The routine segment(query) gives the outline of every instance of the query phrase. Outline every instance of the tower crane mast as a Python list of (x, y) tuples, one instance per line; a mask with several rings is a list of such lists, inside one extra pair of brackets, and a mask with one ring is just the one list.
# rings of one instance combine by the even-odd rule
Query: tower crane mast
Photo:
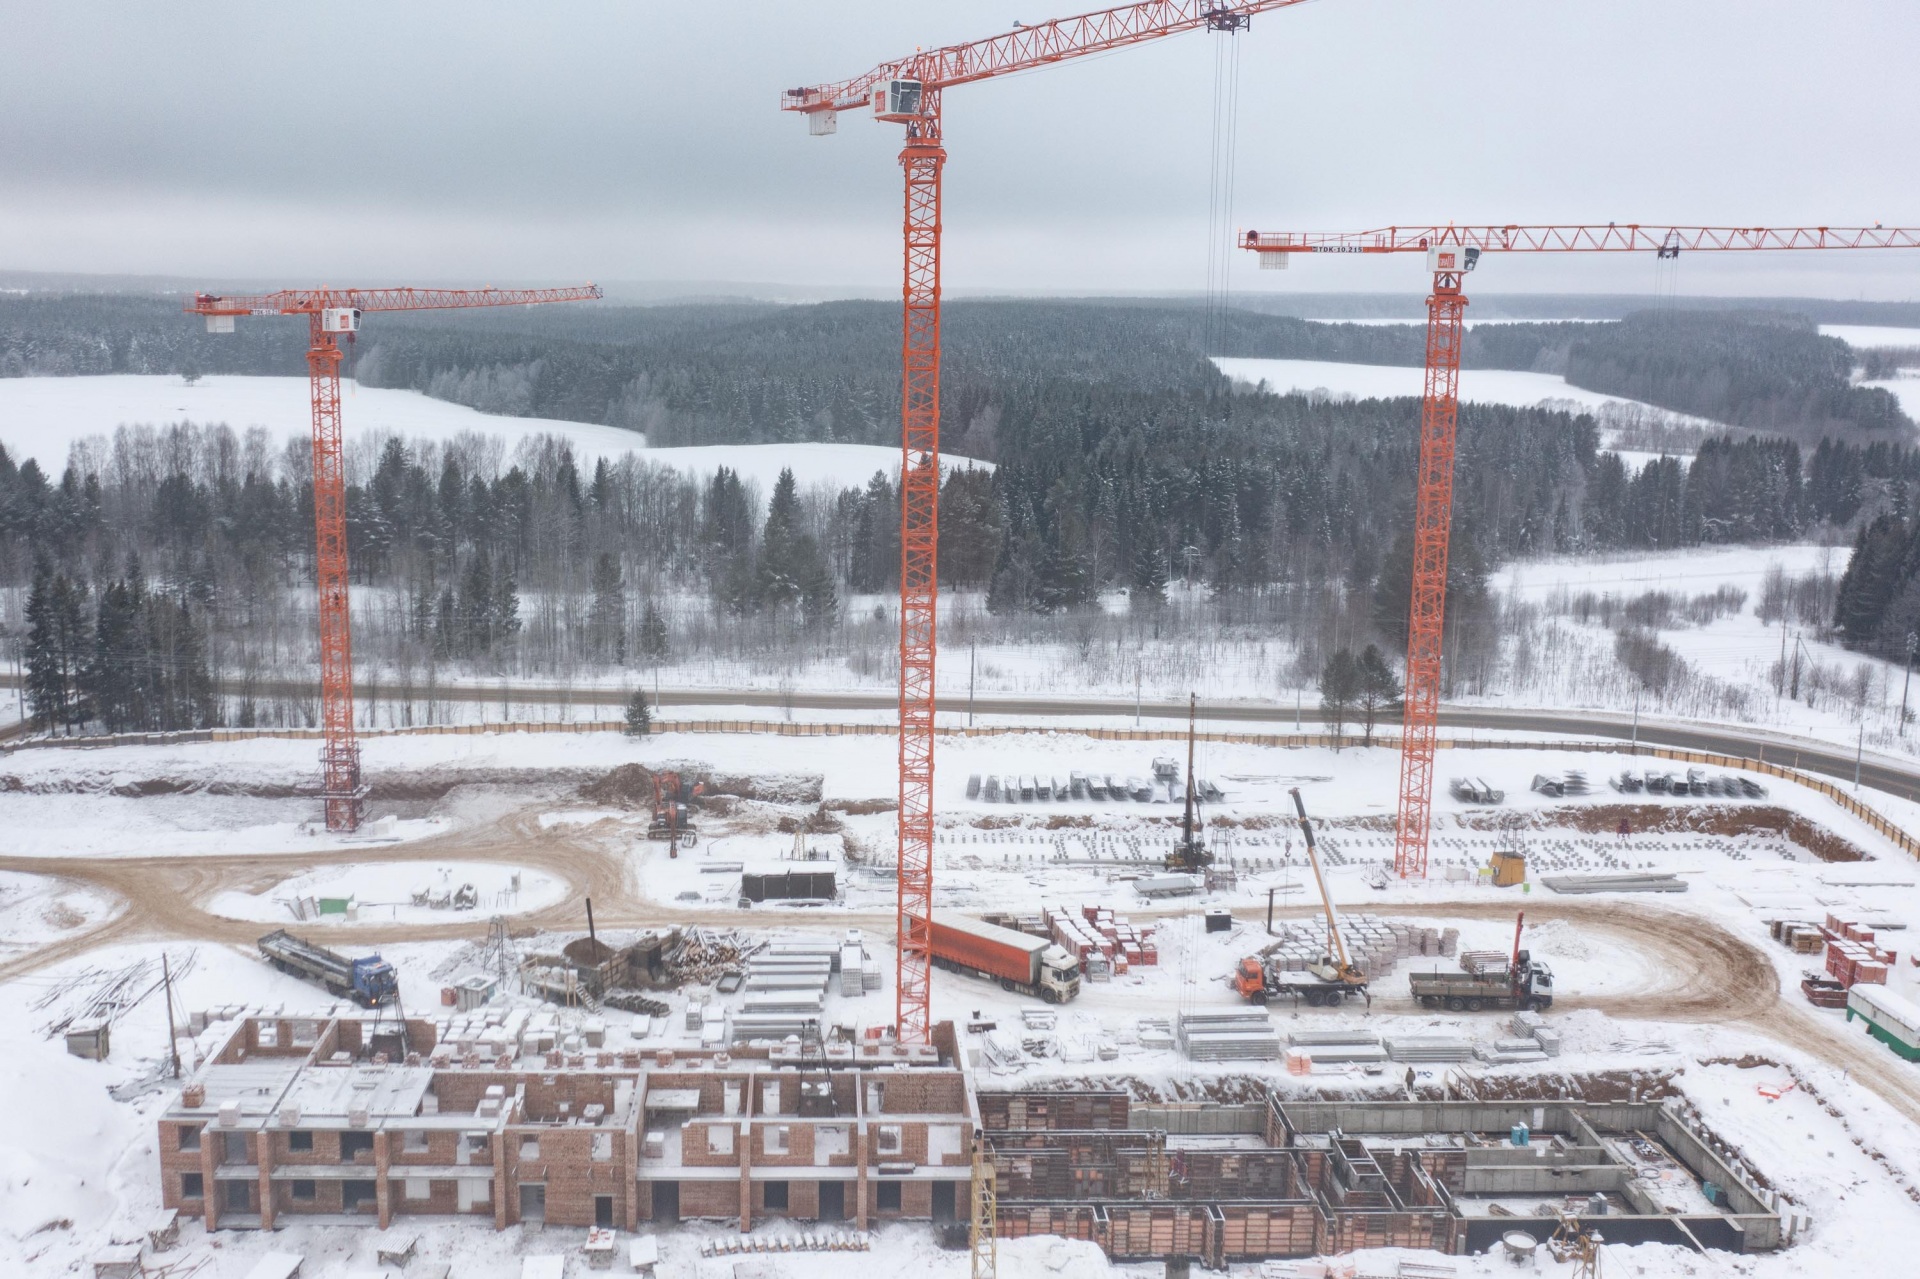
[(232, 332), (237, 317), (306, 315), (311, 337), (307, 355), (310, 385), (323, 744), (322, 793), (327, 830), (352, 831), (359, 825), (365, 793), (354, 729), (353, 676), (345, 507), (346, 486), (342, 440), (339, 337), (356, 334), (364, 312), (469, 308), (597, 299), (603, 295), (599, 286), (544, 289), (295, 289), (260, 295), (195, 294), (183, 310), (206, 317), (208, 332)]
[(790, 89), (781, 94), (780, 109), (807, 116), (811, 135), (831, 135), (843, 110), (869, 109), (878, 121), (905, 126), (906, 140), (899, 158), (904, 174), (900, 617), (899, 622), (899, 766), (896, 1012), (898, 1034), (903, 1042), (927, 1043), (931, 1030), (930, 1000), (933, 820), (932, 806), (936, 654), (939, 461), (942, 181), (947, 154), (941, 127), (944, 90), (1193, 30), (1246, 31), (1254, 14), (1303, 4), (1306, 0), (1144, 0), (1135, 3), (1016, 28), (981, 40), (917, 51), (850, 79)]
[(1461, 353), (1466, 306), (1464, 279), (1486, 253), (1651, 252), (1664, 259), (1695, 252), (1891, 249), (1920, 247), (1920, 227), (1690, 227), (1608, 223), (1604, 225), (1394, 226), (1359, 232), (1244, 232), (1240, 247), (1259, 254), (1262, 268), (1285, 267), (1293, 255), (1425, 253), (1432, 281), (1427, 320), (1402, 739), (1394, 868), (1401, 877), (1424, 877), (1427, 871), (1438, 720)]

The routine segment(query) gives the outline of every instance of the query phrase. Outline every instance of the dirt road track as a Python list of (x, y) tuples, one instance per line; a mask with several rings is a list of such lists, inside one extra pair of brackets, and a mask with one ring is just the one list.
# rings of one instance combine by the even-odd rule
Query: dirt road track
[[(242, 887), (251, 891), (317, 867), (375, 859), (387, 862), (484, 861), (527, 867), (566, 882), (568, 894), (555, 905), (513, 916), (514, 925), (565, 930), (584, 927), (581, 898), (592, 897), (599, 926), (610, 928), (692, 924), (731, 927), (758, 921), (731, 908), (677, 907), (646, 900), (621, 850), (631, 838), (629, 829), (615, 835), (590, 827), (541, 827), (537, 804), (479, 830), (465, 829), (372, 851), (353, 849), (290, 855), (126, 858), (0, 858), (0, 870), (62, 877), (115, 896), (126, 905), (118, 915), (95, 927), (0, 964), (2, 982), (107, 945), (178, 938), (252, 948), (263, 926), (213, 915), (205, 907), (217, 893)], [(1783, 998), (1776, 968), (1763, 951), (1707, 918), (1643, 903), (1534, 901), (1525, 909), (1533, 922), (1564, 921), (1646, 958), (1653, 975), (1635, 990), (1593, 998), (1561, 997), (1556, 1008), (1597, 1010), (1617, 1019), (1743, 1025), (1842, 1070), (1920, 1125), (1920, 1077), (1881, 1046), (1862, 1037), (1837, 1038), (1830, 1025)], [(435, 924), (365, 922), (329, 925), (328, 936), (358, 945), (484, 937), (487, 916), (478, 913)], [(1510, 920), (1515, 905), (1503, 902), (1368, 905), (1370, 913), (1396, 917)], [(776, 917), (781, 926), (892, 930), (891, 911)], [(1185, 914), (1177, 908), (1133, 911), (1142, 920)], [(1301, 919), (1317, 912), (1295, 905), (1275, 915)], [(1389, 1011), (1412, 1002), (1390, 995), (1375, 1002)], [(1251, 906), (1238, 913), (1251, 923), (1265, 914)]]

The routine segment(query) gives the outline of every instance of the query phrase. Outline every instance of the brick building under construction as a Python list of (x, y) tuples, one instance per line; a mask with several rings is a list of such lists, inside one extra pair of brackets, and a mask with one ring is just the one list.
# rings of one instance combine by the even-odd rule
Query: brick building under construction
[(1565, 1215), (1601, 1223), (1610, 1242), (1666, 1242), (1697, 1250), (1768, 1251), (1793, 1241), (1778, 1209), (1718, 1141), (1674, 1102), (1364, 1101), (1290, 1100), (1275, 1090), (1248, 1104), (1136, 1104), (1122, 1091), (979, 1091), (950, 1022), (920, 1049), (880, 1041), (703, 1052), (598, 1049), (490, 1059), (436, 1044), (436, 1022), (356, 1014), (241, 1018), (158, 1121), (164, 1203), (215, 1228), (272, 1228), (281, 1218), (386, 1226), (410, 1215), (474, 1215), (501, 1229), (518, 1223), (631, 1228), (694, 1218), (751, 1226), (769, 1217), (871, 1226), (890, 1220), (950, 1221), (968, 1216), (976, 1141), (996, 1172), (999, 1235), (1052, 1234), (1094, 1241), (1117, 1261), (1189, 1256), (1213, 1264), (1394, 1246), (1477, 1253), (1517, 1228), (1545, 1238)]

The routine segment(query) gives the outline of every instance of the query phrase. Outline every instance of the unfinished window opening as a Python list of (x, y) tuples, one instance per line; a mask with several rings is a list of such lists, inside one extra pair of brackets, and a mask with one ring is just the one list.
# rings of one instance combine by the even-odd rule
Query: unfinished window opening
[(903, 1144), (903, 1128), (899, 1125), (880, 1125), (877, 1131), (877, 1153), (883, 1156), (902, 1154)]
[(730, 1155), (734, 1153), (734, 1129), (729, 1125), (710, 1125), (706, 1128), (708, 1153), (718, 1155)]
[(290, 1043), (296, 1047), (311, 1047), (318, 1042), (320, 1022), (312, 1020), (294, 1020), (290, 1026)]
[(823, 1166), (828, 1164), (833, 1158), (847, 1156), (850, 1152), (849, 1129), (843, 1125), (821, 1125), (814, 1128), (814, 1164)]
[(768, 1080), (763, 1082), (762, 1092), (761, 1113), (770, 1116), (781, 1114), (781, 1084), (779, 1080)]
[(596, 1133), (592, 1135), (591, 1158), (595, 1161), (610, 1161), (613, 1157), (613, 1135), (609, 1133)]
[(203, 1174), (197, 1172), (180, 1174), (180, 1194), (183, 1199), (198, 1199), (204, 1196)]
[(405, 1130), (402, 1135), (402, 1149), (404, 1153), (413, 1154), (423, 1154), (428, 1153), (429, 1149), (428, 1133), (424, 1130)]
[(201, 1129), (197, 1127), (182, 1127), (177, 1130), (178, 1142), (178, 1150), (183, 1151), (198, 1151), (201, 1147)]
[(373, 1134), (364, 1132), (341, 1132), (339, 1137), (340, 1145), (340, 1163), (354, 1163), (360, 1154), (371, 1154), (373, 1147)]
[(311, 1131), (294, 1131), (288, 1133), (288, 1148), (290, 1152), (298, 1153), (303, 1152), (311, 1152), (314, 1148), (314, 1137)]
[(866, 1086), (866, 1112), (871, 1115), (876, 1115), (884, 1112), (885, 1084), (882, 1080), (868, 1080)]
[(352, 1212), (375, 1207), (377, 1199), (377, 1187), (373, 1180), (351, 1179), (342, 1182), (342, 1203), (344, 1212)]
[(524, 1161), (537, 1161), (540, 1157), (540, 1138), (536, 1135), (523, 1135), (520, 1140), (520, 1151), (519, 1158)]
[(463, 1178), (458, 1183), (457, 1207), (462, 1213), (491, 1205), (491, 1197), (492, 1183), (490, 1179)]
[(769, 1154), (787, 1154), (789, 1149), (790, 1129), (784, 1125), (770, 1125), (763, 1129), (763, 1142), (765, 1152)]
[(228, 1212), (243, 1213), (247, 1212), (252, 1208), (251, 1195), (251, 1183), (244, 1181), (229, 1181), (223, 1183), (223, 1209)]
[(789, 1183), (784, 1181), (770, 1181), (763, 1184), (763, 1209), (770, 1211), (787, 1211), (789, 1207)]
[(244, 1164), (252, 1162), (247, 1135), (242, 1133), (224, 1133), (222, 1162), (226, 1164)]
[(290, 1183), (290, 1194), (292, 1201), (306, 1203), (312, 1203), (317, 1198), (317, 1182), (311, 1179), (296, 1179)]
[(490, 1162), (490, 1142), (487, 1134), (463, 1134), (460, 1150), (459, 1162), (465, 1164)]
[(894, 1181), (882, 1181), (877, 1184), (876, 1204), (879, 1211), (886, 1212), (898, 1212), (901, 1208), (901, 1183)]
[(409, 1201), (424, 1201), (431, 1198), (431, 1183), (427, 1178), (404, 1178), (404, 1198)]

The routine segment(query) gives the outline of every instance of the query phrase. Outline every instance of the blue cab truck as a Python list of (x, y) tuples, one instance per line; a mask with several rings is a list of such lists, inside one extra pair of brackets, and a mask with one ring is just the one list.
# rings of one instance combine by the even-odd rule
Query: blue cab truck
[(337, 997), (351, 999), (365, 1007), (373, 1008), (396, 1002), (398, 995), (398, 983), (396, 970), (377, 955), (351, 959), (296, 937), (283, 929), (259, 938), (258, 946), (264, 958), (281, 972), (306, 978), (322, 986)]

